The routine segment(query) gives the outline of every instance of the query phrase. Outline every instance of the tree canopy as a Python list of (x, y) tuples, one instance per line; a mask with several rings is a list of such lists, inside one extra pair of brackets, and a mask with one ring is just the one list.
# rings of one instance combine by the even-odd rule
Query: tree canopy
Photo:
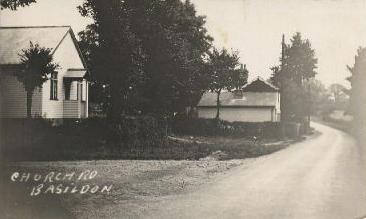
[(355, 62), (352, 67), (348, 66), (348, 68), (351, 73), (351, 77), (348, 78), (351, 84), (350, 101), (350, 112), (354, 118), (353, 120), (355, 124), (357, 129), (360, 130), (365, 129), (366, 125), (366, 114), (365, 116), (366, 108), (366, 88), (365, 84), (366, 78), (366, 48), (359, 48), (355, 57)]
[(50, 75), (55, 72), (59, 65), (53, 62), (52, 50), (48, 48), (42, 47), (37, 43), (30, 42), (29, 48), (25, 48), (19, 53), (20, 59), (20, 63), (21, 71), (15, 71), (14, 74), (18, 80), (22, 83), (27, 93), (27, 118), (31, 117), (32, 94), (37, 87), (41, 87), (43, 83), (47, 80)]
[(215, 48), (209, 55), (209, 62), (208, 60), (209, 66), (210, 75), (209, 82), (209, 89), (217, 94), (217, 111), (216, 118), (219, 118), (220, 110), (220, 95), (223, 89), (224, 90), (230, 91), (234, 89), (239, 89), (247, 83), (248, 75), (248, 71), (244, 67), (239, 68), (240, 65), (238, 53), (236, 52), (230, 53), (224, 48), (220, 51)]
[(0, 9), (2, 10), (4, 9), (17, 10), (18, 7), (22, 7), (27, 6), (31, 4), (36, 2), (36, 0), (1, 0), (0, 3)]
[(282, 65), (271, 68), (272, 72), (271, 82), (280, 88), (281, 92), (281, 121), (303, 121), (306, 115), (310, 115), (310, 107), (311, 103), (309, 86), (304, 86), (304, 82), (316, 76), (317, 60), (315, 57), (315, 52), (312, 48), (309, 39), (302, 39), (301, 33), (296, 33), (291, 39), (291, 43), (289, 44), (282, 43), (282, 55), (280, 59)]
[(80, 45), (89, 62), (89, 66), (93, 75), (94, 86), (103, 91), (109, 106), (109, 114), (117, 117), (122, 113), (134, 111), (148, 113), (169, 114), (181, 110), (184, 106), (191, 105), (197, 102), (207, 83), (207, 73), (204, 59), (211, 46), (212, 39), (208, 34), (204, 26), (205, 18), (197, 15), (193, 4), (188, 1), (182, 2), (178, 0), (167, 1), (151, 0), (128, 0), (124, 1), (114, 0), (99, 1), (95, 0), (87, 0), (78, 8), (82, 15), (94, 18), (94, 23), (79, 34), (81, 40)]

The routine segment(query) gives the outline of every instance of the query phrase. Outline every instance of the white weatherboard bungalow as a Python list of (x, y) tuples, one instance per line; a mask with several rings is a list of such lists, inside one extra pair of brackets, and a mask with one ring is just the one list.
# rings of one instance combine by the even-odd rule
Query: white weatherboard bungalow
[(54, 74), (50, 75), (48, 80), (44, 83), (42, 87), (35, 90), (32, 100), (32, 116), (52, 119), (75, 118), (84, 118), (88, 117), (88, 82), (85, 78), (87, 72), (85, 63), (82, 56), (74, 34), (70, 26), (40, 26), (36, 27), (0, 27), (0, 118), (26, 118), (26, 93), (21, 83), (11, 73), (15, 71), (19, 71), (19, 65), (20, 59), (18, 55), (22, 49), (29, 48), (30, 42), (39, 44), (40, 46), (52, 49), (54, 60), (60, 66)]
[[(257, 79), (243, 87), (242, 89), (231, 92), (225, 91), (220, 96), (220, 118), (230, 122), (280, 122), (280, 96), (279, 89), (259, 77)], [(216, 114), (216, 99), (217, 97), (216, 93), (208, 92), (203, 94), (197, 108), (198, 112), (198, 117), (203, 118), (215, 118)]]

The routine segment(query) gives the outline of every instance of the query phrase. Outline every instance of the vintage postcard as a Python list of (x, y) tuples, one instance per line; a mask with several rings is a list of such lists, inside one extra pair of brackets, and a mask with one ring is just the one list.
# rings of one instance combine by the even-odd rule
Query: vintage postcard
[(60, 219), (183, 218), (308, 219), (366, 219), (366, 60), (366, 0), (0, 0), (0, 219)]

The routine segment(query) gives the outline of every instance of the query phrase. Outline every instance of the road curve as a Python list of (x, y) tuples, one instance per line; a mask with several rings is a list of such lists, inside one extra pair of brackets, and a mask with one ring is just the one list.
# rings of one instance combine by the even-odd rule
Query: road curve
[(295, 144), (284, 150), (258, 159), (249, 166), (239, 167), (225, 175), (225, 177), (193, 193), (168, 197), (159, 203), (157, 208), (146, 208), (145, 214), (140, 216), (150, 218), (258, 218), (262, 219), (269, 218), (286, 218), (307, 219), (316, 218), (323, 219), (332, 218), (349, 219), (360, 218), (366, 215), (366, 181), (365, 173), (366, 168), (363, 153), (361, 149), (348, 134), (320, 124), (312, 124), (320, 132), (320, 136)]

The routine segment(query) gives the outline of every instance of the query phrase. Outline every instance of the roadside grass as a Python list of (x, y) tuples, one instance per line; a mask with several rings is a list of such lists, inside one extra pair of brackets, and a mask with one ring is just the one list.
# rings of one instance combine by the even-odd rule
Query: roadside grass
[[(135, 148), (129, 150), (102, 152), (107, 154), (119, 153), (116, 158), (124, 157), (136, 159), (113, 160), (67, 161), (35, 162), (16, 162), (8, 163), (9, 167), (3, 176), (4, 192), (1, 198), (6, 201), (2, 206), (5, 218), (118, 218), (122, 215), (127, 218), (138, 217), (144, 210), (144, 205), (153, 205), (156, 201), (169, 196), (192, 191), (203, 185), (210, 183), (226, 174), (228, 170), (251, 161), (253, 159), (247, 159), (275, 152), (288, 146), (292, 142), (286, 141), (265, 140), (258, 142), (244, 138), (172, 136), (166, 140), (170, 143), (157, 148), (147, 150)], [(98, 172), (95, 178), (85, 181), (69, 181), (61, 180), (54, 184), (70, 185), (80, 187), (84, 185), (113, 185), (111, 193), (61, 194), (41, 194), (37, 196), (30, 196), (31, 188), (39, 183), (31, 180), (27, 183), (11, 182), (10, 177), (15, 171), (23, 173), (37, 173), (44, 176), (52, 171), (64, 173), (75, 171), (77, 174), (87, 170), (94, 170)]]
[[(45, 161), (68, 160), (112, 160), (127, 159), (150, 160), (198, 160), (218, 151), (225, 153), (220, 159), (235, 159), (260, 156), (282, 149), (285, 145), (275, 145), (268, 147), (262, 143), (266, 141), (275, 141), (278, 124), (240, 124), (224, 126), (225, 135), (209, 135), (202, 137), (206, 135), (199, 135), (192, 137), (181, 134), (176, 134), (172, 136), (167, 136), (162, 123), (153, 117), (142, 117), (140, 118), (125, 118), (119, 123), (111, 125), (103, 119), (97, 118), (80, 121), (67, 121), (64, 125), (56, 127), (52, 126), (49, 121), (40, 119), (32, 120), (0, 120), (2, 126), (0, 134), (2, 149), (5, 158), (10, 161)], [(203, 120), (208, 124), (206, 128), (213, 124), (211, 120)], [(259, 137), (258, 130), (262, 130), (266, 135)], [(253, 136), (258, 136), (257, 140), (253, 141)], [(258, 141), (258, 137), (264, 139), (263, 141)]]
[[(178, 161), (154, 161), (123, 160), (119, 161), (80, 161), (58, 162), (32, 162), (14, 163), (10, 165), (5, 178), (5, 191), (0, 198), (6, 198), (6, 202), (3, 206), (4, 214), (4, 218), (120, 218), (122, 214), (126, 218), (138, 216), (144, 209), (145, 204), (152, 204), (156, 199), (191, 191), (201, 185), (209, 183), (212, 179), (223, 174), (228, 170), (246, 162), (242, 160), (218, 161), (211, 160), (189, 161), (184, 160)], [(11, 174), (15, 171), (26, 173), (37, 173), (43, 176), (52, 171), (64, 173), (74, 171), (78, 174), (86, 170), (94, 170), (98, 172), (97, 176), (91, 180), (70, 182), (66, 180), (62, 180), (55, 182), (65, 185), (73, 184), (74, 186), (113, 184), (112, 190), (108, 193), (82, 194), (78, 193), (70, 194), (46, 194), (42, 193), (37, 196), (30, 196), (31, 187), (38, 183), (30, 180), (28, 183), (14, 182), (9, 181)]]
[(42, 144), (31, 147), (8, 147), (7, 152), (8, 160), (19, 161), (46, 161), (69, 160), (118, 160), (122, 159), (137, 160), (198, 160), (219, 152), (223, 156), (219, 156), (217, 160), (241, 159), (259, 156), (272, 153), (286, 147), (291, 141), (279, 141), (275, 139), (265, 139), (258, 141), (254, 141), (253, 139), (233, 137), (209, 137), (171, 136), (164, 139), (160, 145), (125, 145), (122, 147), (110, 147), (103, 142), (99, 142), (98, 146), (73, 143), (67, 144)]
[(232, 137), (207, 137), (178, 136), (174, 137), (170, 137), (171, 145), (175, 145), (176, 149), (175, 152), (178, 157), (184, 154), (186, 158), (195, 160), (210, 157), (218, 160), (241, 159), (256, 157), (272, 153), (284, 148), (288, 146), (292, 141), (289, 140), (285, 141), (279, 141), (275, 139), (265, 139), (258, 141), (254, 141), (253, 139)]
[[(138, 217), (144, 210), (144, 206), (154, 204), (156, 200), (178, 194), (192, 191), (220, 177), (229, 170), (252, 160), (247, 158), (253, 158), (275, 152), (288, 146), (293, 141), (281, 141), (267, 138), (254, 141), (248, 137), (233, 137), (203, 136), (195, 137), (184, 135), (177, 135), (165, 137), (162, 141), (158, 138), (152, 144), (147, 140), (131, 141), (115, 147), (110, 147), (97, 131), (101, 128), (93, 128), (91, 133), (79, 128), (74, 132), (67, 130), (60, 130), (56, 132), (49, 130), (45, 132), (33, 131), (42, 134), (38, 136), (29, 135), (33, 147), (27, 147), (27, 138), (19, 139), (26, 147), (7, 147), (8, 168), (0, 173), (1, 178), (1, 206), (4, 218), (118, 218), (122, 215), (127, 218)], [(73, 186), (113, 184), (111, 193), (79, 194), (42, 194), (38, 196), (30, 196), (31, 188), (40, 182), (31, 181), (26, 183), (12, 182), (9, 178), (14, 171), (25, 173), (38, 173), (44, 175), (52, 171), (63, 173), (73, 171), (79, 173), (87, 170), (94, 170), (99, 173), (96, 177), (87, 181), (67, 181), (61, 180), (56, 183)], [(47, 162), (12, 162), (14, 161), (49, 161)], [(24, 133), (18, 133), (21, 138)], [(7, 140), (18, 141), (12, 138)]]
[(340, 110), (337, 110), (327, 115), (322, 118), (321, 118), (317, 116), (312, 116), (312, 121), (329, 126), (342, 131), (352, 134), (353, 132), (352, 121), (352, 117), (348, 115), (344, 115), (344, 112)]

